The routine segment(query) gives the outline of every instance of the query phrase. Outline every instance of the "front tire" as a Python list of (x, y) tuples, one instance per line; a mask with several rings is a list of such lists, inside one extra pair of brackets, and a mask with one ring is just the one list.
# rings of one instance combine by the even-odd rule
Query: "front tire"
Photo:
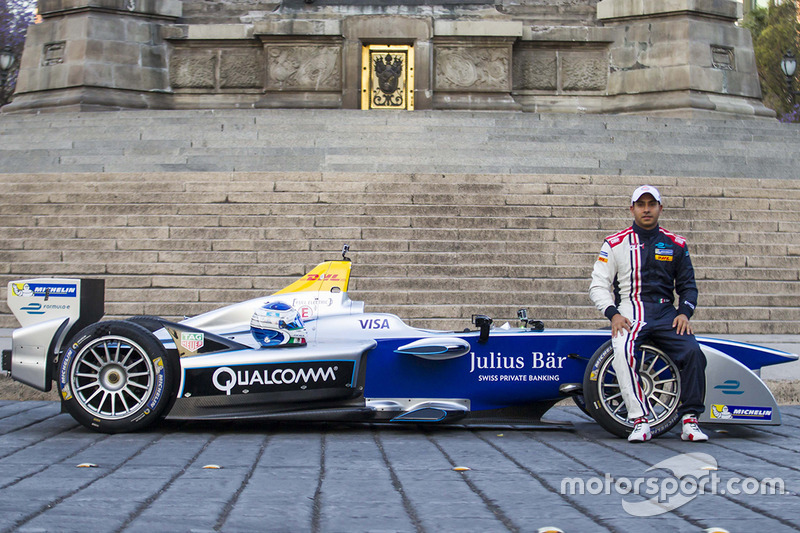
[(59, 362), (58, 384), (64, 407), (78, 422), (93, 430), (106, 433), (128, 432), (143, 429), (160, 418), (171, 401), (178, 375), (178, 362), (168, 356), (162, 344), (144, 326), (126, 321), (107, 321), (88, 326), (76, 335)]
[[(635, 357), (641, 362), (639, 373), (647, 402), (650, 408), (649, 420), (653, 438), (668, 431), (680, 420), (678, 411), (681, 387), (681, 379), (678, 367), (666, 353), (651, 345), (643, 345)], [(588, 363), (584, 376), (583, 389), (586, 410), (598, 424), (614, 435), (624, 438), (633, 430), (633, 423), (627, 420), (627, 410), (621, 396), (619, 385), (611, 363), (613, 356), (613, 345), (608, 341), (597, 350)]]
[(127, 318), (126, 321), (135, 323), (142, 326), (146, 329), (151, 332), (155, 332), (164, 327), (162, 323), (162, 318), (157, 316), (145, 315), (138, 315)]

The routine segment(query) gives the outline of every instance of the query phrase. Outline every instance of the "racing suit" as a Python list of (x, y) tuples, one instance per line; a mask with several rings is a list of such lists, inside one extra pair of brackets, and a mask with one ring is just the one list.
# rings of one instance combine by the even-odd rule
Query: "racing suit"
[[(695, 282), (694, 273), (685, 239), (658, 226), (649, 231), (634, 225), (606, 238), (593, 268), (590, 296), (596, 307), (610, 320), (618, 313), (631, 321), (631, 332), (623, 331), (611, 340), (614, 350), (612, 364), (619, 382), (621, 394), (631, 420), (649, 415), (649, 407), (643, 392), (634, 355), (644, 340), (650, 340), (671, 357), (678, 367), (681, 377), (679, 414), (694, 413), (698, 415), (704, 411), (705, 379), (706, 359), (694, 336), (690, 334), (678, 335), (672, 324), (677, 314), (684, 314), (690, 319), (696, 306), (698, 293)], [(675, 291), (679, 298), (677, 311), (674, 305)]]

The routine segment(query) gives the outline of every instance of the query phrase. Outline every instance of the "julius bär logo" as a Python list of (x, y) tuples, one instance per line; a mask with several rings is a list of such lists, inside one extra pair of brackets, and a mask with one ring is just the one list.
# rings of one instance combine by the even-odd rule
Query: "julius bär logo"
[(191, 352), (195, 352), (202, 348), (204, 344), (204, 333), (186, 332), (181, 332), (181, 346), (187, 350)]

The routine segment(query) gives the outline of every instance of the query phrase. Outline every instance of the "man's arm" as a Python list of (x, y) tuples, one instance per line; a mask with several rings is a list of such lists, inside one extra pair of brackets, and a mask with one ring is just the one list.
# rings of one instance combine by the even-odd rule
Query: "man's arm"
[(593, 268), (592, 279), (589, 290), (590, 297), (596, 307), (600, 311), (611, 321), (612, 331), (612, 337), (623, 331), (630, 331), (630, 321), (618, 312), (613, 296), (612, 289), (616, 275), (616, 266), (611, 248), (605, 240)]
[(673, 320), (673, 327), (679, 335), (688, 334), (693, 334), (693, 330), (689, 322), (695, 311), (698, 299), (698, 294), (693, 267), (688, 250), (688, 245), (684, 243), (683, 254), (676, 276), (675, 283), (675, 287), (679, 300), (677, 317)]

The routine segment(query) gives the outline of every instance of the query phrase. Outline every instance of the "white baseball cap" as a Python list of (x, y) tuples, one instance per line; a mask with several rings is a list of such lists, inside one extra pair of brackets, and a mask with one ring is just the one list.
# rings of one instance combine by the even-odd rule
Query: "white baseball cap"
[(658, 203), (661, 204), (661, 197), (659, 191), (655, 187), (648, 185), (642, 185), (635, 190), (632, 195), (631, 200), (631, 205), (633, 205), (639, 198), (645, 194), (651, 194)]

